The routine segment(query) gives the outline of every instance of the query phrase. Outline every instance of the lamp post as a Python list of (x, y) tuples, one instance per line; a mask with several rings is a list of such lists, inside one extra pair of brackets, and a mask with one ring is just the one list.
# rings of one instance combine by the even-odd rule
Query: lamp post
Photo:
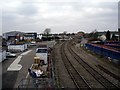
[(17, 39), (15, 39), (15, 44), (17, 44)]

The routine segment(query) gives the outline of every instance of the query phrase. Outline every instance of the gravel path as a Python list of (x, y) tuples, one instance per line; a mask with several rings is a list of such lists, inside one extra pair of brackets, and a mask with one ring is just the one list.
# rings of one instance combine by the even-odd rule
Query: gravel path
[(54, 66), (55, 70), (55, 74), (57, 83), (58, 85), (59, 83), (58, 88), (75, 88), (75, 86), (68, 73), (61, 58), (60, 49), (60, 43), (58, 46), (58, 44), (54, 47), (55, 53), (55, 68)]

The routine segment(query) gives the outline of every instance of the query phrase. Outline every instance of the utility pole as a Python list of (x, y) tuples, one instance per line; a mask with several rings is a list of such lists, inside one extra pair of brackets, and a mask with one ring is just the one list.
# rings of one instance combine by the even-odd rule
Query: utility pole
[(118, 3), (118, 33), (119, 37), (118, 35), (118, 41), (120, 41), (120, 0)]

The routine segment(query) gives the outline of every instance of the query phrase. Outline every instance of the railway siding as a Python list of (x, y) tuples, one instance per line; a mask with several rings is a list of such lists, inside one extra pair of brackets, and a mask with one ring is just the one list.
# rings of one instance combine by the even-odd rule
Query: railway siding
[(79, 63), (83, 66), (84, 66), (85, 69), (98, 81), (106, 88), (110, 89), (111, 88), (117, 88), (113, 83), (108, 80), (103, 76), (96, 70), (83, 60), (82, 60), (80, 56), (75, 52), (74, 51), (73, 49), (69, 48), (69, 49), (72, 54), (72, 56), (73, 54), (76, 59), (76, 61), (77, 59)]
[(65, 43), (64, 43), (61, 48), (61, 51), (62, 59), (67, 70), (70, 75), (76, 86), (76, 88), (91, 88), (85, 80), (74, 67), (72, 63), (71, 65), (71, 62), (70, 62), (68, 57), (67, 56), (65, 52), (65, 45), (64, 47)]
[(75, 88), (75, 86), (68, 73), (66, 69), (62, 60), (60, 52), (60, 48), (58, 48), (62, 45), (61, 44), (57, 44), (54, 48), (55, 56), (54, 69), (55, 67), (55, 77), (57, 80), (56, 79), (57, 83), (57, 84), (60, 84), (56, 86), (59, 88)]
[[(85, 51), (77, 51), (80, 49), (75, 47), (75, 44), (73, 44), (69, 43), (69, 41), (63, 41), (65, 42), (60, 42), (55, 48), (55, 70), (56, 76), (58, 80), (56, 80), (60, 83), (60, 87), (59, 88), (90, 88), (94, 89), (95, 88), (102, 88), (111, 89), (115, 89), (119, 88), (118, 80), (115, 80), (118, 78), (113, 78), (114, 73), (111, 74), (107, 72), (107, 73), (103, 70), (102, 69), (107, 66), (106, 64), (99, 63), (101, 61), (97, 61), (96, 58), (92, 57), (92, 59), (91, 58), (90, 54), (86, 53), (83, 52)], [(103, 66), (103, 68), (101, 69), (99, 66)], [(93, 59), (95, 60), (91, 60)]]
[(79, 73), (87, 82), (91, 88), (104, 88), (99, 82), (94, 79), (96, 78), (92, 78), (94, 77), (89, 73), (87, 72), (83, 66), (78, 63), (79, 62), (75, 60), (75, 59), (68, 50), (67, 47), (67, 45), (65, 49), (66, 54), (70, 61)]
[[(75, 47), (71, 47), (72, 49), (72, 51), (73, 49), (75, 53), (79, 56), (87, 63), (91, 66), (102, 75), (112, 83), (113, 83), (117, 86), (120, 87), (120, 83), (118, 79), (114, 78), (116, 76), (113, 77), (107, 73), (104, 72), (106, 71), (104, 71), (97, 67), (100, 65), (101, 65), (106, 68), (110, 71), (114, 73), (115, 75), (119, 76), (120, 74), (119, 73), (119, 69), (116, 68), (110, 64), (105, 62), (102, 62), (102, 59), (101, 61), (91, 55), (86, 53), (81, 49)], [(81, 51), (78, 51), (79, 50)]]

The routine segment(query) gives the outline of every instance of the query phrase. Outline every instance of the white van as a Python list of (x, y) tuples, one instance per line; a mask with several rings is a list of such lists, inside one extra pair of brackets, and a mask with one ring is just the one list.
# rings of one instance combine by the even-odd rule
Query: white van
[(47, 46), (45, 47), (41, 47), (43, 46), (39, 47), (36, 49), (36, 56), (41, 58), (39, 59), (44, 61), (44, 65), (45, 64), (49, 63), (47, 61), (48, 53)]

